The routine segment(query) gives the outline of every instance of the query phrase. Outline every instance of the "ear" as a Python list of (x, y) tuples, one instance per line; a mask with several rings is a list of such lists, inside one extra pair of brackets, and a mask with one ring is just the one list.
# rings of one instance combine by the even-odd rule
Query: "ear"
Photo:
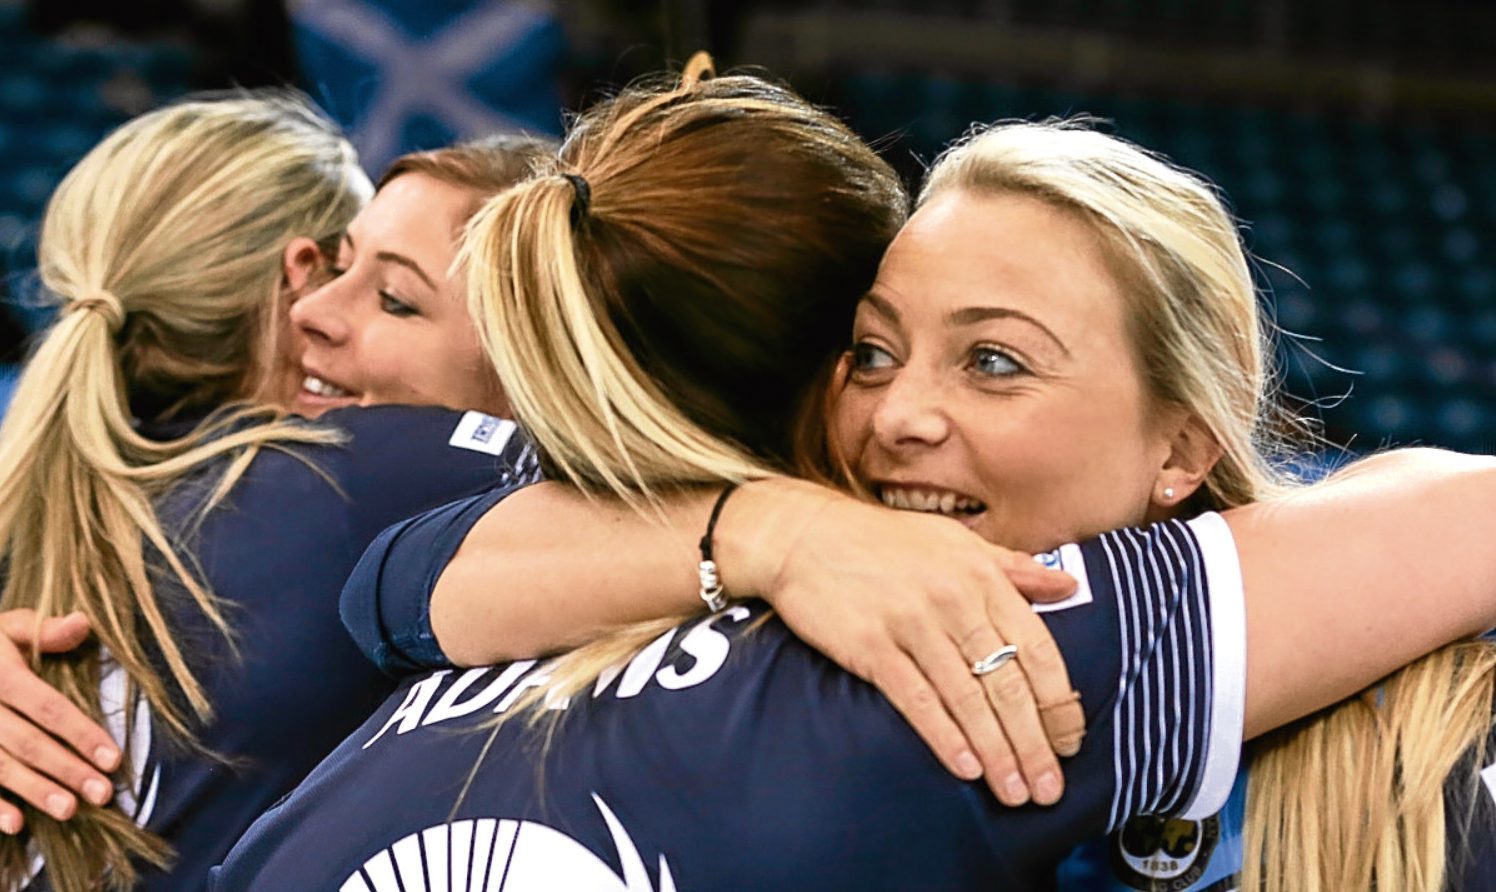
[(302, 295), (320, 286), (325, 281), (328, 262), (315, 241), (306, 237), (296, 237), (290, 241), (284, 249), (282, 262), (284, 287), (289, 291), (293, 299)]
[(1169, 443), (1169, 453), (1155, 481), (1151, 497), (1152, 509), (1164, 517), (1171, 516), (1175, 509), (1197, 492), (1224, 453), (1219, 442), (1202, 419), (1193, 413), (1180, 409), (1176, 417), (1169, 421), (1173, 435)]

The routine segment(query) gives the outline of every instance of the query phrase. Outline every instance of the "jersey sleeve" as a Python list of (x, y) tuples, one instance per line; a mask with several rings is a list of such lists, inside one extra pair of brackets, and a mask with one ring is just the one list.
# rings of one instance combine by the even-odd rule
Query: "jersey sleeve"
[(1040, 557), (1043, 562), (1063, 568), (1079, 579), (1076, 596), (1042, 611), (1066, 659), (1087, 713), (1089, 733), (1084, 747), (1092, 751), (1081, 763), (1100, 776), (1072, 780), (1112, 791), (1104, 806), (1106, 831), (1115, 830), (1130, 817), (1147, 814), (1202, 818), (1221, 809), (1230, 795), (1240, 755), (1244, 716), (1245, 668), (1245, 614), (1239, 561), (1229, 527), (1218, 514), (1208, 514), (1187, 522), (1170, 521), (1144, 529), (1117, 531)]
[(525, 483), (507, 485), (436, 509), (398, 523), (380, 533), (357, 564), (343, 590), (339, 606), (343, 623), (367, 658), (387, 674), (395, 677), (452, 665), (435, 639), (430, 617), (431, 594), (440, 575), (474, 525), (490, 509)]

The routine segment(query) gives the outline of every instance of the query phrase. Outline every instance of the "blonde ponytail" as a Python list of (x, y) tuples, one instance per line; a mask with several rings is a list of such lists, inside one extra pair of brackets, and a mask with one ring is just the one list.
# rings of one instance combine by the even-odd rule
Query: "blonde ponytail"
[[(158, 518), (153, 502), (188, 474), (219, 458), (230, 459), (209, 502), (223, 497), (261, 445), (334, 442), (334, 435), (287, 421), (278, 410), (246, 406), (217, 413), (179, 440), (155, 441), (136, 431), (136, 414), (202, 413), (261, 390), (265, 319), (277, 310), (282, 249), (298, 234), (323, 241), (344, 227), (370, 189), (345, 142), (307, 106), (285, 93), (186, 103), (142, 116), (116, 131), (72, 170), (48, 203), (39, 252), (42, 281), (61, 311), (22, 373), (0, 431), (0, 550), (5, 572), (0, 608), (34, 607), (39, 619), (79, 611), (90, 619), (98, 647), (34, 660), (39, 674), (97, 721), (103, 720), (99, 683), (104, 655), (125, 671), (127, 703), (144, 698), (167, 743), (201, 753), (194, 731), (212, 717), (212, 706), (174, 626), (175, 612), (186, 606), (201, 613), (232, 650), (229, 619)], [(60, 892), (133, 888), (140, 864), (164, 866), (170, 849), (112, 804), (100, 808), (81, 801), (78, 813), (65, 825), (23, 804), (29, 838), (0, 838), (0, 886), (17, 889), (27, 883), (35, 854), (44, 858), (49, 885)], [(156, 589), (161, 577), (180, 583), (190, 604), (167, 603)], [(119, 769), (128, 784), (135, 766)]]
[[(829, 360), (845, 348), (857, 302), (874, 281), (879, 259), (907, 214), (907, 198), (894, 172), (841, 123), (783, 87), (754, 77), (712, 77), (710, 57), (698, 53), (679, 81), (639, 85), (591, 109), (577, 120), (556, 164), (489, 202), (468, 226), (460, 261), (467, 265), (471, 313), (512, 406), (538, 446), (548, 471), (589, 491), (611, 494), (645, 513), (662, 490), (748, 480), (789, 471), (806, 436), (803, 420), (819, 406)], [(509, 712), (539, 721), (560, 711), (528, 709), (543, 699), (574, 696), (684, 619), (685, 614), (621, 628), (546, 664), (548, 684), (530, 690)]]
[(605, 308), (592, 300), (579, 272), (571, 220), (575, 199), (574, 186), (558, 174), (536, 178), (495, 198), (472, 219), (461, 257), (469, 269), (470, 309), (485, 347), (516, 412), (554, 470), (586, 491), (603, 490), (633, 505), (652, 497), (655, 487), (692, 485), (721, 480), (742, 482), (771, 472), (740, 448), (718, 441), (689, 420), (665, 397), (629, 355), (616, 330), (609, 326)]

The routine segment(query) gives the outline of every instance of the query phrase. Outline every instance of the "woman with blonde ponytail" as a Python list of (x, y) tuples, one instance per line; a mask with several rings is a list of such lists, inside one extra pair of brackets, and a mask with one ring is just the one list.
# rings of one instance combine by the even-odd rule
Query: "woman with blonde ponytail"
[[(1493, 461), (1427, 451), (1388, 455), (1274, 504), (1174, 520), (1187, 502), (1219, 498), (1234, 478), (1212, 479), (1223, 449), (1214, 421), (1135, 349), (1131, 287), (1161, 286), (1138, 301), (1187, 297), (1216, 321), (1197, 334), (1187, 311), (1159, 338), (1225, 339), (1229, 363), (1252, 363), (1259, 348), (1196, 288), (1240, 247), (1230, 226), (1178, 255), (1137, 229), (1118, 233), (1058, 193), (980, 183), (933, 190), (874, 270), (903, 206), (886, 167), (841, 126), (782, 87), (742, 76), (707, 79), (693, 66), (679, 85), (636, 87), (580, 116), (555, 165), (487, 204), (465, 236), (471, 303), (485, 346), (558, 482), (465, 499), (385, 532), (345, 588), (345, 612), (393, 665), (440, 656), (438, 643), (412, 619), (439, 578), (468, 594), (466, 621), (486, 631), (548, 608), (583, 645), (540, 665), (534, 659), (413, 675), (285, 801), (256, 823), (215, 876), (215, 890), (427, 888), (462, 881), (492, 889), (1041, 889), (1071, 844), (1145, 814), (1205, 817), (1226, 803), (1242, 739), (1341, 697), (1406, 661), (1496, 620), (1496, 556), (1477, 554), (1496, 490)], [(841, 355), (846, 376), (831, 429), (843, 462), (886, 501), (1053, 547), (1048, 559), (1078, 577), (1075, 595), (1043, 616), (1059, 650), (1068, 655), (1088, 735), (1068, 766), (1070, 792), (1051, 809), (1003, 809), (991, 791), (947, 774), (882, 696), (799, 640), (759, 600), (693, 609), (697, 543), (738, 595), (761, 594), (788, 615), (797, 578), (834, 576), (843, 603), (887, 604), (861, 590), (886, 583), (845, 563), (848, 531), (903, 534), (878, 543), (939, 578), (966, 531), (944, 519), (901, 516), (777, 478), (795, 460), (805, 413), (819, 410), (827, 365)], [(1046, 662), (1042, 639), (996, 638), (998, 613), (944, 652), (980, 699), (985, 678), (1009, 692)], [(1421, 573), (1438, 606), (1408, 604), (1401, 568), (1458, 559), (1460, 574)], [(1030, 140), (1084, 173), (1086, 148), (1055, 127)], [(1093, 490), (1094, 511), (1063, 487), (1065, 468)], [(495, 540), (550, 548), (540, 559), (495, 550)], [(825, 641), (850, 612), (823, 598)], [(1032, 136), (1020, 126), (972, 141), (975, 147)], [(1052, 504), (1021, 489), (1026, 474), (1041, 475)], [(690, 616), (597, 630), (650, 612)], [(554, 512), (567, 486), (582, 490), (562, 522)], [(715, 599), (712, 567), (700, 567), (700, 601)], [(520, 517), (525, 527), (501, 536), (490, 521)], [(939, 629), (919, 603), (901, 618)], [(1097, 536), (1090, 524), (1153, 524)], [(835, 331), (856, 313), (854, 350)], [(863, 563), (887, 566), (861, 537)], [(1327, 673), (1321, 648), (1344, 654)], [(1028, 424), (1006, 429), (997, 407)], [(1151, 159), (1143, 171), (1179, 180)]]
[[(511, 425), (471, 412), (390, 407), (327, 412), (316, 426), (287, 413), (303, 382), (302, 334), (288, 323), (289, 309), (329, 279), (329, 261), (372, 189), (349, 144), (311, 104), (291, 93), (267, 92), (189, 100), (136, 118), (109, 136), (68, 174), (48, 203), (39, 244), (39, 275), (59, 314), (33, 347), (0, 432), (0, 562), (6, 618), (32, 617), (34, 627), (86, 620), (93, 641), (75, 651), (32, 656), (34, 672), (65, 700), (49, 700), (13, 665), (0, 692), (0, 781), (18, 798), (0, 813), (0, 889), (196, 889), (242, 827), (284, 792), (388, 690), (389, 681), (363, 662), (338, 624), (335, 594), (357, 556), (380, 528), (403, 517), (492, 484), (519, 446), (503, 451)], [(525, 156), (499, 149), (492, 160), (511, 180), (525, 169)], [(104, 744), (81, 749), (87, 734), (75, 712), (105, 727)], [(61, 748), (47, 732), (79, 750), (112, 780)], [(481, 428), (490, 435), (475, 446), (460, 435)]]

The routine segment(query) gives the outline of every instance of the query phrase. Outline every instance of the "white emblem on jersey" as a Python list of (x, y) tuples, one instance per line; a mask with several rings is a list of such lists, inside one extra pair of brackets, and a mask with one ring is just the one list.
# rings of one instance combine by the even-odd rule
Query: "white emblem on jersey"
[(466, 411), (459, 421), (449, 440), (449, 445), (497, 456), (501, 454), (505, 446), (516, 429), (514, 422), (501, 419), (477, 411)]
[(1057, 549), (1034, 556), (1035, 561), (1050, 569), (1062, 570), (1076, 579), (1077, 585), (1075, 593), (1062, 601), (1033, 605), (1033, 610), (1037, 613), (1051, 612), (1073, 608), (1092, 603), (1094, 599), (1081, 551), (1078, 545), (1073, 543), (1064, 545)]
[(1480, 774), (1482, 780), (1494, 799), (1496, 799), (1496, 764), (1493, 764), (1483, 769)]
[[(442, 824), (405, 837), (371, 858), (340, 886), (340, 892), (547, 892), (561, 888), (570, 892), (655, 892), (637, 848), (623, 826), (599, 796), (591, 796), (606, 822), (622, 867), (622, 877), (584, 845), (555, 829), (533, 821), (487, 818)], [(677, 892), (666, 860), (662, 854), (659, 865), (660, 883), (658, 892)]]

